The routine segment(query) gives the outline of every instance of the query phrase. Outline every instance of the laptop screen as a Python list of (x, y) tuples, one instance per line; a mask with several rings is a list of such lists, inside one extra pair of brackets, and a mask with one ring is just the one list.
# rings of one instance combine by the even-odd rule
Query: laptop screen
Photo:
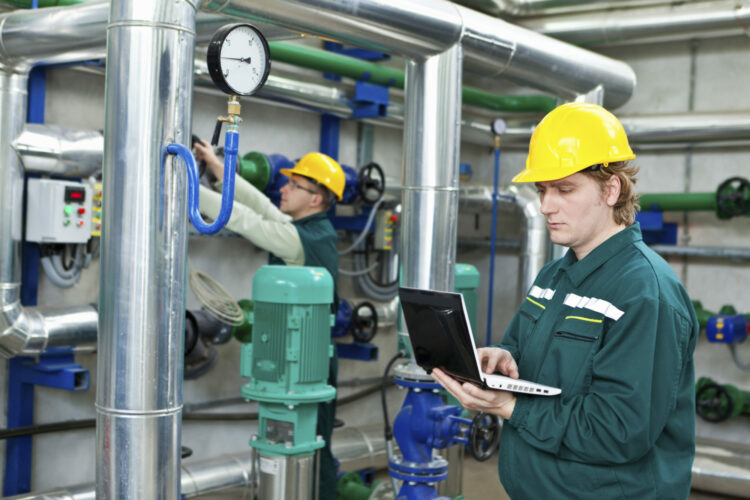
[(432, 291), (400, 287), (399, 295), (416, 362), (429, 373), (435, 367), (440, 368), (457, 378), (475, 381), (481, 381), (469, 325), (464, 309), (461, 295), (456, 293)]

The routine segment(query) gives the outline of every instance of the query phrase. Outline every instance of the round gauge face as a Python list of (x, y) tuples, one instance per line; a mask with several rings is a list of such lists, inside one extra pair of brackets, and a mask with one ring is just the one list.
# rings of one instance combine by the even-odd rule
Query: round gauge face
[(226, 93), (242, 95), (250, 95), (257, 91), (266, 81), (270, 68), (269, 50), (266, 40), (256, 28), (248, 24), (238, 24), (224, 27), (217, 31), (209, 45), (207, 59), (209, 72), (215, 84)]
[(502, 135), (506, 132), (507, 126), (506, 121), (501, 118), (499, 118), (494, 120), (491, 127), (494, 134), (498, 135)]

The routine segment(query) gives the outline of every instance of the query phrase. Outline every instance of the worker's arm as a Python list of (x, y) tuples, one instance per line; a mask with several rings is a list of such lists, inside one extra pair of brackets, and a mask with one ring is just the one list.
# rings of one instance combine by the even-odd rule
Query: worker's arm
[[(285, 222), (291, 220), (289, 216), (280, 211), (266, 195), (260, 191), (254, 186), (235, 173), (235, 202), (238, 202), (246, 206), (266, 220)], [(223, 185), (221, 179), (213, 185), (217, 191), (221, 192)]]
[(519, 436), (533, 447), (565, 459), (598, 464), (628, 463), (639, 459), (651, 449), (664, 428), (671, 412), (675, 407), (678, 388), (685, 385), (688, 374), (685, 370), (696, 328), (691, 319), (656, 297), (636, 296), (623, 305), (624, 315), (603, 332), (604, 340), (600, 349), (590, 358), (591, 366), (565, 368), (590, 370), (590, 386), (579, 394), (568, 396), (552, 397), (518, 396), (509, 424), (517, 429)]
[[(242, 236), (258, 247), (263, 249), (275, 255), (281, 259), (288, 265), (304, 265), (304, 252), (299, 235), (289, 216), (284, 215), (285, 219), (281, 220), (273, 220), (262, 217), (261, 214), (255, 212), (248, 206), (235, 202), (233, 205), (232, 214), (226, 227)], [(221, 196), (204, 186), (200, 186), (200, 209), (203, 214), (215, 219), (219, 214), (221, 203)]]

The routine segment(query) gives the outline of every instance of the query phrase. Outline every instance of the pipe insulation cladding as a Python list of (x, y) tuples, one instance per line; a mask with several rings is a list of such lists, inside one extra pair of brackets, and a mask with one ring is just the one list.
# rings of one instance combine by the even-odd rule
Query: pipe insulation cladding
[(261, 20), (295, 31), (406, 57), (419, 62), (459, 44), (464, 48), (465, 69), (489, 76), (502, 75), (529, 86), (554, 93), (569, 100), (589, 92), (600, 85), (604, 88), (604, 104), (612, 109), (623, 104), (632, 96), (636, 82), (635, 72), (627, 64), (545, 36), (447, 1), (434, 0), (287, 0), (282, 2), (275, 0), (202, 0), (201, 9), (243, 19)]

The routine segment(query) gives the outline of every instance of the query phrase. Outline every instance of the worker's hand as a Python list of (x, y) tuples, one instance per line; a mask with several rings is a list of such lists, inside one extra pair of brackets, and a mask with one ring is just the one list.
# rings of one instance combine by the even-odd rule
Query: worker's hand
[(201, 139), (193, 144), (195, 152), (195, 158), (198, 163), (204, 161), (209, 170), (217, 179), (222, 180), (224, 167), (223, 163), (216, 155), (213, 150), (213, 147), (206, 141)]
[(516, 397), (512, 392), (495, 390), (484, 390), (468, 382), (462, 383), (448, 375), (439, 369), (435, 368), (431, 374), (433, 378), (458, 400), (464, 408), (471, 410), (480, 411), (497, 415), (505, 419), (510, 419), (516, 402)]
[(509, 351), (501, 348), (490, 347), (476, 349), (480, 362), (480, 364), (484, 373), (491, 374), (498, 372), (515, 379), (519, 378), (518, 366)]

